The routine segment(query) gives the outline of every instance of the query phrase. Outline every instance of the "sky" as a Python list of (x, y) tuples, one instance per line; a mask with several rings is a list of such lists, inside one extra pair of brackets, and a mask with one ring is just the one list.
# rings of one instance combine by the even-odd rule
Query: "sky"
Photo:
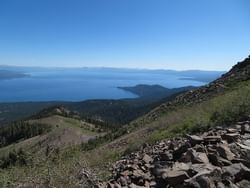
[(0, 0), (0, 64), (5, 65), (32, 66), (75, 67), (115, 67), (182, 70), (194, 69), (207, 70), (227, 70), (234, 64), (250, 55), (250, 0), (244, 0)]

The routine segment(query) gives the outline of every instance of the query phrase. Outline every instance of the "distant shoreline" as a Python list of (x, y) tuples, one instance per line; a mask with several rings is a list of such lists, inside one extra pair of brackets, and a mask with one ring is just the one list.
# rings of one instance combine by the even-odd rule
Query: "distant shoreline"
[(6, 80), (15, 79), (27, 77), (31, 77), (30, 76), (29, 74), (17, 72), (8, 70), (0, 70), (0, 80)]

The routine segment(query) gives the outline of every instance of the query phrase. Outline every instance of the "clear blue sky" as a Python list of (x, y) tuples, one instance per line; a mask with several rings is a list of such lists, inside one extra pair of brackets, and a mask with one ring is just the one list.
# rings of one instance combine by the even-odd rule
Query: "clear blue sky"
[(89, 66), (120, 67), (153, 68), (175, 69), (179, 70), (188, 69), (219, 70), (227, 70), (235, 63), (250, 55), (250, 0), (245, 0), (0, 0), (0, 64), (38, 66)]

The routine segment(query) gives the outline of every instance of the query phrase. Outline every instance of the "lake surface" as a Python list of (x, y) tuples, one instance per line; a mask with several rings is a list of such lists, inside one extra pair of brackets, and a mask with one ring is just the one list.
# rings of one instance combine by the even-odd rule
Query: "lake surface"
[(29, 77), (7, 80), (0, 80), (0, 102), (9, 102), (32, 101), (80, 101), (90, 99), (109, 99), (132, 98), (137, 97), (136, 95), (117, 88), (119, 86), (134, 86), (138, 84), (146, 84), (150, 85), (154, 84), (158, 84), (168, 88), (173, 88), (192, 85), (193, 86), (198, 86), (206, 84), (203, 82), (192, 80), (183, 80), (183, 77), (178, 74), (167, 74), (163, 71), (133, 70), (119, 69), (115, 70), (111, 69), (98, 69), (84, 68), (86, 69), (60, 70), (52, 70), (28, 72)]

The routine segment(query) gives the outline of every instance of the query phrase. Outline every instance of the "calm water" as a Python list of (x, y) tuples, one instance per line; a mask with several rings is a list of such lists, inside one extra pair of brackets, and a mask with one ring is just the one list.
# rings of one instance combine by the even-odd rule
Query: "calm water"
[(137, 97), (137, 96), (129, 92), (124, 91), (117, 88), (119, 86), (134, 86), (138, 84), (158, 84), (169, 88), (186, 86), (190, 85), (197, 86), (203, 85), (205, 83), (189, 80), (180, 80), (181, 77), (173, 74), (169, 75), (159, 72), (154, 72), (139, 70), (141, 71), (117, 70), (85, 69), (78, 70), (49, 71), (35, 72), (30, 72), (31, 77), (8, 80), (0, 80), (0, 102), (32, 101), (50, 101), (54, 100), (73, 101), (79, 101), (89, 99), (109, 99), (132, 98)]

